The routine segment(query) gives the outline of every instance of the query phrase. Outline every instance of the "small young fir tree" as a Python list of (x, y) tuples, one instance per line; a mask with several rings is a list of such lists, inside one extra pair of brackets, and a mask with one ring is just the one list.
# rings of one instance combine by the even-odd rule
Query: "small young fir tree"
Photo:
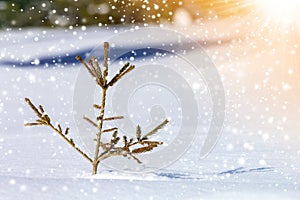
[[(95, 147), (95, 151), (92, 157), (78, 146), (73, 139), (68, 134), (70, 129), (68, 127), (63, 130), (63, 129), (59, 123), (55, 126), (52, 122), (50, 116), (46, 114), (42, 105), (35, 106), (29, 98), (25, 98), (26, 102), (36, 115), (37, 117), (36, 121), (31, 123), (26, 123), (25, 126), (45, 126), (49, 127), (60, 136), (75, 150), (84, 158), (92, 164), (92, 175), (97, 174), (98, 166), (100, 162), (108, 158), (116, 156), (122, 156), (134, 159), (137, 163), (143, 163), (135, 155), (148, 152), (163, 144), (163, 142), (150, 140), (150, 137), (156, 133), (166, 125), (169, 121), (167, 118), (150, 131), (144, 134), (143, 134), (139, 125), (136, 128), (136, 133), (134, 138), (129, 138), (126, 136), (120, 137), (117, 127), (106, 129), (103, 128), (104, 122), (114, 120), (118, 120), (123, 119), (123, 116), (119, 116), (105, 117), (106, 95), (108, 90), (112, 87), (125, 75), (134, 69), (136, 67), (127, 62), (111, 80), (108, 80), (108, 58), (109, 46), (108, 42), (104, 42), (104, 56), (103, 67), (100, 67), (99, 63), (96, 57), (92, 57), (87, 63), (79, 56), (75, 57), (81, 63), (96, 82), (96, 83), (101, 89), (101, 100), (100, 104), (94, 104), (93, 107), (98, 110), (99, 114), (94, 121), (86, 116), (82, 117), (96, 129)], [(111, 134), (111, 139), (107, 142), (102, 141), (102, 134)], [(119, 141), (122, 140), (122, 143)]]

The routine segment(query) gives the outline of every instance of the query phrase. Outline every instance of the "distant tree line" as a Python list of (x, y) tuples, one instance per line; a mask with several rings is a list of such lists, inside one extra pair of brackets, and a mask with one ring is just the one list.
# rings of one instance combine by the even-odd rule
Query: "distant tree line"
[(95, 24), (99, 25), (118, 24), (141, 23), (151, 23), (172, 22), (175, 13), (178, 8), (184, 8), (190, 13), (192, 18), (196, 18), (210, 16), (217, 16), (224, 17), (248, 12), (249, 8), (240, 2), (242, 0), (228, 0), (224, 1), (216, 0), (0, 0), (0, 26), (5, 27), (45, 26), (54, 27), (63, 27), (70, 26), (91, 25)]
[(0, 1), (0, 25), (3, 27), (13, 27), (36, 26), (49, 26), (53, 27), (62, 26), (73, 26), (97, 24), (117, 24), (140, 23), (158, 23), (162, 21), (171, 21), (175, 10), (183, 4), (176, 0), (130, 0), (49, 0), (4, 0)]

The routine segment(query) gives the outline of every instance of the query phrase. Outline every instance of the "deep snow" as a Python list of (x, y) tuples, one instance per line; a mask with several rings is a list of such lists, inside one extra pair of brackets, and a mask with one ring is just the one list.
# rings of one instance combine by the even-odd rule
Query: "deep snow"
[[(299, 87), (297, 61), (293, 55), (281, 53), (293, 49), (293, 44), (287, 43), (283, 51), (281, 42), (267, 32), (264, 39), (258, 35), (251, 38), (235, 35), (227, 42), (223, 44), (217, 41), (228, 40), (227, 36), (217, 35), (204, 37), (206, 26), (190, 28), (196, 33), (193, 38), (210, 41), (211, 45), (203, 46), (216, 65), (222, 79), (226, 96), (226, 116), (222, 134), (215, 148), (206, 158), (199, 160), (199, 153), (204, 136), (199, 134), (193, 141), (190, 148), (170, 166), (144, 173), (133, 173), (111, 169), (108, 165), (100, 166), (99, 174), (93, 177), (90, 176), (91, 166), (48, 129), (43, 127), (24, 128), (23, 123), (35, 118), (24, 102), (24, 97), (31, 97), (34, 102), (44, 105), (49, 115), (66, 126), (63, 122), (68, 122), (72, 130), (76, 130), (72, 113), (73, 92), (77, 74), (80, 70), (80, 65), (67, 65), (63, 67), (50, 65), (44, 69), (36, 60), (37, 67), (12, 67), (13, 62), (18, 63), (24, 58), (27, 63), (38, 58), (51, 58), (52, 55), (65, 57), (74, 53), (92, 49), (122, 28), (103, 30), (96, 28), (89, 28), (85, 30), (48, 30), (32, 29), (4, 31), (0, 33), (1, 42), (0, 77), (1, 82), (0, 91), (0, 199), (109, 199), (264, 199), (298, 199), (300, 195), (299, 181), (300, 177), (300, 151), (299, 122)], [(265, 44), (265, 38), (272, 40), (274, 46)], [(299, 49), (295, 48), (295, 54), (299, 56)], [(292, 59), (295, 65), (289, 64)], [(72, 132), (75, 138), (76, 133)]]

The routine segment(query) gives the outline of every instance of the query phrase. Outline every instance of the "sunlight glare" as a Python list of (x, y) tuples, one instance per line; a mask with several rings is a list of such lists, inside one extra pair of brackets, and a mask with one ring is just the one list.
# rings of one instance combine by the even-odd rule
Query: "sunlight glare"
[(290, 25), (296, 22), (296, 21), (300, 19), (300, 1), (298, 0), (255, 0), (258, 5), (263, 11), (267, 16), (269, 19), (277, 23), (288, 25)]

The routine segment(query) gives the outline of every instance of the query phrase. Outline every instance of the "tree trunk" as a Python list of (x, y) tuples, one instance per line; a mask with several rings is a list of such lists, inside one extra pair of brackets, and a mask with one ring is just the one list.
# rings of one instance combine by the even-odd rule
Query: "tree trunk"
[(97, 171), (99, 162), (97, 161), (95, 162), (94, 160), (93, 164), (92, 175), (98, 174), (97, 173)]

